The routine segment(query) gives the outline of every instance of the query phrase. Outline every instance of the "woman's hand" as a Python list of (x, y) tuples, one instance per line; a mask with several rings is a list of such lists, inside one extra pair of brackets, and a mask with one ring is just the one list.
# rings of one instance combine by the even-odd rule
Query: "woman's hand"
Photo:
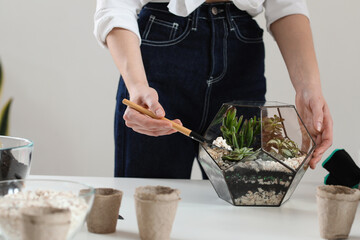
[[(139, 112), (129, 107), (126, 110), (123, 117), (125, 121), (126, 126), (133, 129), (134, 131), (151, 136), (158, 136), (167, 135), (177, 132), (172, 128), (172, 124), (170, 122), (160, 119), (165, 116), (165, 112), (163, 108), (158, 101), (158, 95), (155, 89), (151, 88), (146, 85), (141, 85), (136, 87), (135, 93), (130, 93), (130, 100), (138, 104), (139, 105), (148, 109), (157, 115), (159, 119), (154, 119)], [(182, 125), (180, 120), (177, 119), (172, 121)]]
[(321, 159), (325, 151), (332, 145), (333, 137), (333, 123), (331, 115), (327, 104), (320, 90), (313, 90), (305, 89), (307, 90), (302, 90), (296, 93), (296, 106), (299, 114), (316, 144), (316, 148), (309, 163), (310, 166), (313, 170)]

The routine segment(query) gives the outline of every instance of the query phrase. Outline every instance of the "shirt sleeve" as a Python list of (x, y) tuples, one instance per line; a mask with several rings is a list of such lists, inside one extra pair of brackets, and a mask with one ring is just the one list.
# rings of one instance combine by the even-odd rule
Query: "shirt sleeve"
[(110, 31), (114, 28), (123, 28), (131, 31), (136, 34), (141, 42), (141, 39), (137, 22), (137, 16), (144, 4), (143, 4), (141, 0), (97, 0), (96, 11), (94, 17), (94, 34), (97, 40), (102, 47), (107, 47), (106, 42), (106, 38)]
[(306, 2), (305, 0), (266, 0), (264, 3), (267, 30), (268, 30), (271, 35), (270, 25), (277, 20), (283, 17), (294, 14), (300, 14), (304, 15), (309, 18), (309, 14)]

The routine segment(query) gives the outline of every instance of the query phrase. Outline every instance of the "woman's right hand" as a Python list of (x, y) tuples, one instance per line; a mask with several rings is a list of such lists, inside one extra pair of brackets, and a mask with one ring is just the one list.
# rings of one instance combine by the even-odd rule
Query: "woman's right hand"
[[(136, 92), (130, 92), (130, 101), (131, 101), (143, 107), (148, 109), (157, 115), (159, 119), (154, 119), (135, 110), (129, 107), (128, 106), (123, 116), (126, 126), (130, 128), (139, 133), (151, 136), (158, 136), (167, 135), (177, 132), (172, 128), (172, 124), (170, 122), (161, 119), (165, 116), (165, 112), (163, 108), (160, 104), (158, 100), (158, 95), (155, 89), (143, 84), (139, 85), (141, 86), (136, 86)], [(173, 121), (181, 125), (183, 124), (177, 119)]]

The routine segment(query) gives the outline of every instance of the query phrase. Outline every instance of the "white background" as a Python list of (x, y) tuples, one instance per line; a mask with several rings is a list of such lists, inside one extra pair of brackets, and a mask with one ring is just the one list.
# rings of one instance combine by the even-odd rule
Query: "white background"
[[(83, 0), (72, 1), (68, 0), (56, 1), (34, 0), (30, 1), (20, 0), (0, 0), (0, 56), (5, 74), (1, 105), (11, 96), (14, 100), (11, 112), (11, 122), (10, 135), (32, 139), (35, 146), (31, 174), (58, 175), (113, 176), (113, 120), (117, 83), (119, 75), (107, 50), (101, 49), (97, 44), (92, 34), (95, 1)], [(358, 12), (360, 1), (356, 0), (341, 1), (333, 0), (308, 1), (317, 55), (320, 68), (324, 94), (331, 109), (334, 121), (334, 145), (324, 156), (328, 156), (334, 148), (345, 148), (357, 162), (360, 157), (359, 124), (360, 114), (359, 94), (360, 86), (360, 31), (359, 27), (360, 19)], [(294, 103), (294, 91), (289, 80), (288, 74), (276, 44), (268, 33), (265, 33), (266, 55), (266, 74), (268, 82), (267, 99)], [(319, 165), (315, 171), (309, 170), (306, 177), (320, 182), (327, 172)], [(261, 26), (265, 26), (264, 16), (260, 15), (256, 18)], [(197, 168), (193, 173), (193, 178), (200, 178)]]

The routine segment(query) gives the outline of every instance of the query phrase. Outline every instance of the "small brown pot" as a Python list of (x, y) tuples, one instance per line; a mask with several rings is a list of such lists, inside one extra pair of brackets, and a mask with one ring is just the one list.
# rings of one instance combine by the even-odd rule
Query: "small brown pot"
[(317, 197), (318, 213), (320, 230), (320, 234), (322, 238), (327, 239), (344, 239), (348, 238), (355, 215), (359, 201), (360, 197), (360, 191), (357, 189), (353, 189), (342, 186), (329, 185), (325, 186), (319, 186), (317, 189)]
[(70, 227), (71, 219), (71, 213), (69, 209), (62, 209), (50, 207), (29, 207), (22, 210), (22, 232), (23, 240), (50, 240), (48, 239), (57, 240), (66, 240), (68, 232)]
[(87, 219), (87, 227), (89, 232), (102, 234), (115, 232), (118, 218), (119, 211), (123, 194), (122, 191), (110, 188), (96, 188), (95, 191), (95, 196), (93, 205), (89, 215)]
[(178, 190), (166, 187), (156, 186), (137, 187), (134, 198), (135, 200), (136, 213), (140, 237), (143, 240), (166, 240), (170, 239), (171, 231), (175, 217), (176, 212), (178, 204), (180, 199)]

